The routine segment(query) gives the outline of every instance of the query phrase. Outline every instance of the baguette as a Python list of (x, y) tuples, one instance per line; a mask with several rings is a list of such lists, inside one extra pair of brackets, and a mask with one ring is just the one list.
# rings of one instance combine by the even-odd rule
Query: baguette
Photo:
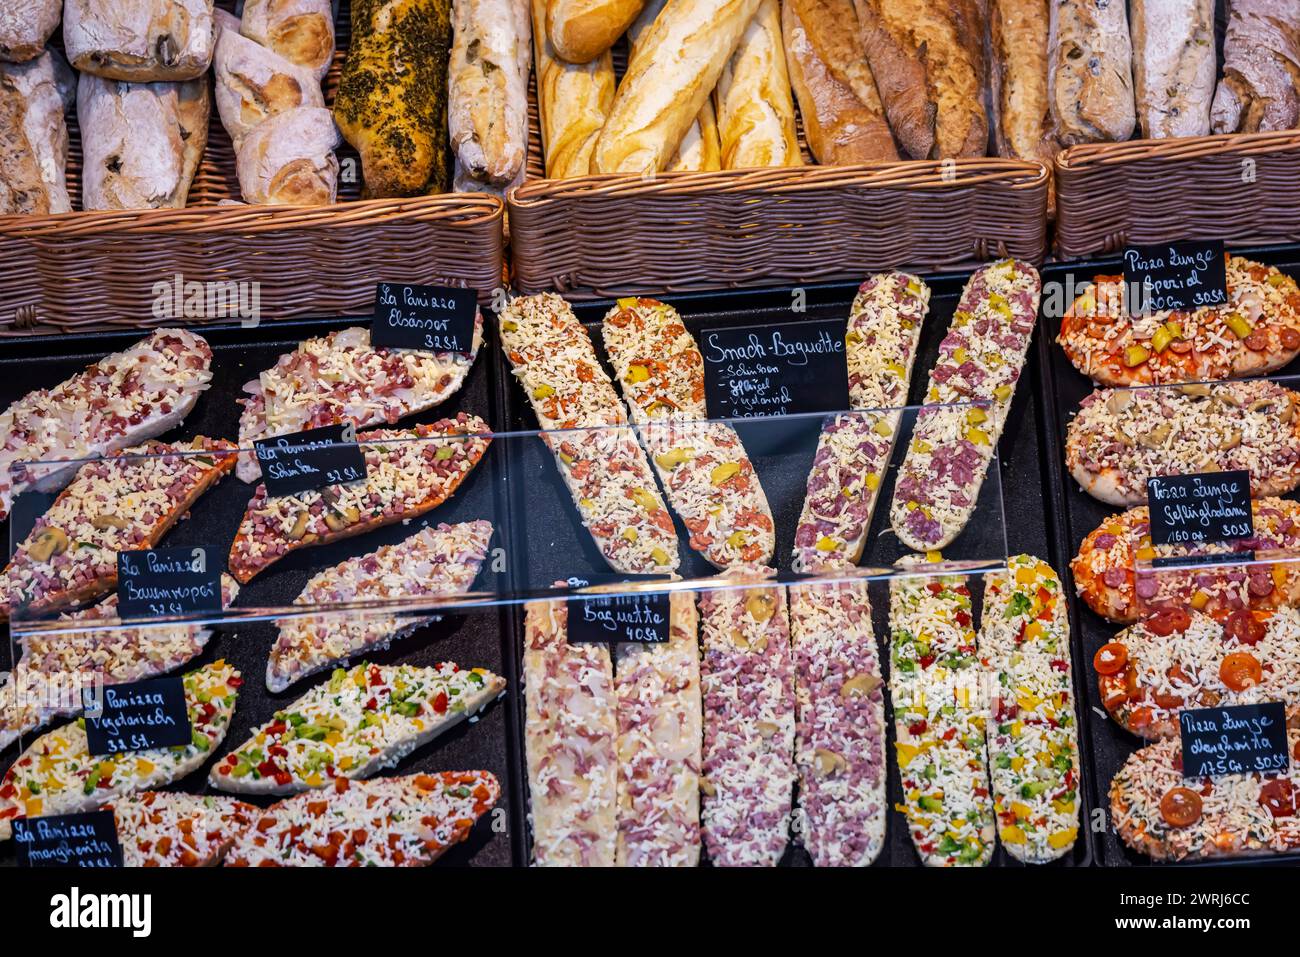
[(883, 849), (889, 806), (886, 793), (887, 766), (883, 684), (872, 626), (872, 616), (866, 581), (840, 584), (793, 586), (789, 589), (791, 631), (796, 675), (797, 717), (796, 760), (800, 776), (797, 831), (817, 867), (869, 866)]
[(591, 173), (652, 173), (665, 169), (717, 83), (763, 0), (681, 0), (666, 7), (638, 44), (598, 138), (591, 159)]
[(974, 513), (983, 482), (1006, 421), (1027, 353), (1039, 307), (1040, 278), (1033, 266), (1014, 260), (1003, 260), (977, 269), (966, 285), (950, 328), (940, 346), (940, 358), (931, 372), (924, 408), (919, 412), (905, 459), (898, 471), (891, 510), (891, 526), (904, 544), (918, 551), (940, 549), (954, 541)]
[(33, 617), (71, 609), (110, 593), (118, 584), (118, 551), (154, 548), (165, 534), (186, 515), (197, 499), (234, 469), (234, 444), (199, 436), (185, 446), (151, 442), (82, 465), (71, 482), (36, 523), (0, 575), (0, 621), (19, 611)]
[(246, 203), (262, 205), (320, 206), (334, 203), (336, 198), (339, 164), (334, 151), (341, 141), (330, 111), (321, 107), (304, 107), (275, 114), (257, 125), (243, 140), (238, 150), (237, 169), (242, 197)]
[(434, 509), (451, 497), (485, 454), (492, 439), (487, 424), (480, 418), (461, 412), (455, 417), (405, 430), (376, 430), (359, 434), (368, 472), (365, 480), (274, 497), (269, 496), (265, 484), (258, 485), (248, 504), (231, 548), (227, 566), (236, 580), (244, 584), (293, 551), (341, 540), (401, 521), (408, 521)]
[(776, 545), (771, 511), (756, 472), (734, 428), (723, 422), (707, 422), (704, 395), (704, 362), (697, 345), (672, 307), (652, 299), (620, 299), (606, 316), (601, 327), (605, 346), (642, 441), (671, 503), (692, 535), (689, 544), (720, 570), (738, 564), (770, 561)]
[(335, 39), (331, 0), (247, 0), (244, 4), (241, 31), (246, 36), (292, 63), (309, 71), (320, 81), (326, 76), (333, 62), (335, 51)]
[(1239, 608), (1221, 622), (1203, 613), (1173, 607), (1161, 611), (1123, 631), (1097, 652), (1093, 662), (1102, 704), (1117, 723), (1127, 731), (1149, 741), (1180, 736), (1180, 714), (1188, 709), (1225, 708), (1278, 700), (1284, 704), (1291, 720), (1300, 714), (1300, 612), (1290, 607), (1265, 612)]
[(618, 779), (618, 835), (616, 865), (626, 867), (696, 866), (700, 855), (699, 770), (701, 763), (702, 715), (698, 635), (698, 615), (693, 596), (685, 591), (670, 594), (670, 632), (667, 644), (619, 643), (615, 647), (619, 774)]
[(1111, 782), (1109, 794), (1112, 825), (1128, 847), (1157, 861), (1208, 860), (1293, 851), (1300, 847), (1300, 830), (1296, 795), (1300, 793), (1300, 730), (1287, 731), (1290, 771), (1280, 774), (1235, 774), (1188, 781), (1184, 776), (1181, 743), (1175, 738), (1149, 745), (1131, 755)]
[(565, 301), (554, 293), (513, 299), (500, 314), (501, 341), (513, 373), (529, 397), (542, 430), (562, 430), (560, 434), (540, 437), (556, 455), (557, 465), (587, 530), (611, 568), (624, 573), (672, 572), (679, 566), (678, 544), (672, 520), (655, 483), (647, 457), (630, 428), (614, 387), (601, 367), (588, 334)]
[(556, 52), (563, 60), (577, 64), (587, 63), (608, 51), (634, 21), (642, 9), (645, 0), (547, 0), (547, 34)]
[(1223, 73), (1212, 103), (1211, 125), (1214, 133), (1258, 132), (1300, 128), (1300, 0), (1230, 0), (1224, 46)]
[(83, 147), (83, 209), (98, 210), (183, 208), (207, 142), (210, 107), (207, 78), (178, 83), (126, 83), (83, 73), (77, 89), (77, 112)]
[(119, 797), (102, 808), (113, 813), (125, 867), (205, 867), (219, 864), (235, 840), (261, 812), (252, 805), (222, 796), (152, 791)]
[(916, 0), (855, 0), (866, 52), (890, 125), (907, 155), (915, 159), (984, 156), (988, 148), (988, 122), (983, 99), (986, 73), (982, 0), (958, 0), (936, 5)]
[(869, 69), (859, 33), (855, 28), (844, 29), (844, 23), (856, 24), (856, 14), (850, 0), (789, 0), (782, 4), (782, 30), (791, 83), (799, 104), (805, 138), (816, 162), (825, 165), (844, 165), (897, 160), (898, 152), (880, 100), (878, 89)]
[(210, 786), (227, 792), (261, 795), (284, 795), (331, 786), (336, 777), (359, 780), (395, 766), (405, 757), (465, 719), (475, 717), (504, 692), (506, 680), (482, 668), (464, 669), (448, 661), (429, 667), (399, 665), (383, 667), (363, 662), (347, 671), (336, 669), (331, 677), (276, 713), (272, 720), (253, 729), (249, 740), (217, 763), (209, 775)]
[(1058, 135), (1065, 146), (1098, 141), (1124, 141), (1131, 136), (1136, 124), (1129, 27), (1125, 4), (1116, 0), (1053, 0), (1051, 11), (1048, 50), (1048, 94)]
[(1060, 578), (1047, 563), (1026, 554), (1010, 557), (1006, 571), (985, 576), (979, 647), (991, 670), (991, 695), (986, 732), (995, 807), (1002, 846), (1013, 859), (1026, 863), (1042, 864), (1066, 855), (1075, 844), (1080, 826), (1079, 795), (1081, 780), (1072, 678), (1068, 611)]
[(1060, 145), (1052, 117), (1048, 91), (1048, 44), (1050, 28), (1049, 5), (1056, 0), (992, 0), (990, 15), (990, 43), (991, 100), (995, 148), (999, 156), (1044, 164), (1050, 172)]
[(559, 59), (549, 41), (545, 24), (546, 0), (531, 0), (537, 98), (547, 178), (562, 179), (588, 175), (592, 151), (615, 97), (615, 78), (611, 55), (607, 52), (582, 65), (569, 64)]
[[(666, 166), (666, 171), (712, 171), (721, 169), (721, 150), (715, 112), (711, 97), (706, 99), (704, 105), (684, 136), (676, 152)], [(644, 6), (639, 16), (629, 29), (627, 34), (631, 52), (634, 56), (639, 43), (667, 4), (668, 0), (650, 0)]]
[(794, 108), (781, 31), (779, 0), (761, 0), (757, 11), (742, 35), (739, 45), (723, 69), (713, 93), (724, 169), (803, 165), (795, 124)]
[[(76, 75), (57, 52), (49, 51), (23, 64), (0, 61), (0, 214), (19, 213), (40, 215), (69, 212), (72, 208), (66, 181), (68, 136), (65, 113), (75, 103)], [(0, 476), (0, 489), (8, 480), (8, 476)]]
[(191, 744), (98, 756), (91, 756), (86, 732), (79, 722), (68, 724), (38, 737), (10, 767), (0, 782), (0, 842), (11, 838), (14, 818), (70, 814), (93, 810), (117, 797), (174, 783), (199, 768), (223, 742), (234, 712), (240, 683), (240, 673), (224, 661), (217, 661), (183, 676), (186, 706), (192, 731)]
[(311, 792), (286, 799), (254, 814), (254, 823), (237, 836), (224, 862), (228, 867), (365, 867), (372, 866), (399, 867), (429, 866), (455, 845), (468, 839), (476, 821), (500, 800), (500, 782), (488, 771), (452, 771), (356, 782), (338, 777), (327, 792)]
[(390, 643), (432, 622), (437, 616), (416, 617), (371, 611), (353, 612), (331, 612), (329, 607), (354, 602), (377, 602), (456, 595), (469, 591), (480, 569), (493, 531), (491, 522), (481, 521), (425, 528), (401, 542), (340, 563), (313, 576), (293, 603), (321, 608), (322, 614), (282, 619), (267, 664), (266, 687), (275, 694), (285, 690), (295, 682), (355, 656), (389, 648)]
[(1215, 49), (1214, 0), (1131, 0), (1131, 23), (1136, 111), (1142, 138), (1159, 138), (1207, 135), (1210, 131), (1210, 112), (1216, 79)]
[[(788, 845), (796, 771), (794, 761), (796, 701), (785, 588), (757, 585), (751, 588), (731, 587), (699, 593), (702, 622), (701, 685), (705, 704), (701, 820), (703, 842), (714, 866), (776, 866)], [(760, 578), (772, 574), (757, 568)]]
[(596, 643), (567, 643), (568, 608), (562, 600), (527, 604), (521, 677), (526, 705), (525, 750), (529, 790), (529, 822), (532, 833), (532, 863), (536, 866), (614, 866), (618, 836), (618, 773), (616, 699), (608, 646)]
[(214, 0), (64, 0), (63, 37), (68, 59), (78, 71), (112, 80), (140, 82), (196, 80), (210, 67), (214, 49)]
[(1250, 474), (1250, 494), (1257, 496), (1283, 495), (1300, 487), (1300, 394), (1266, 379), (1166, 389), (1138, 390), (1097, 390), (1082, 401), (1080, 411), (1069, 424), (1066, 439), (1066, 464), (1072, 476), (1088, 494), (1110, 505), (1133, 506), (1148, 502), (1147, 482), (1152, 477), (1242, 469)]
[(202, 337), (181, 329), (160, 329), (126, 349), (108, 356), (51, 389), (34, 390), (0, 413), (0, 431), (11, 437), (0, 451), (0, 521), (8, 515), (14, 492), (15, 467), (19, 462), (68, 463), (65, 467), (42, 464), (35, 485), (43, 491), (58, 491), (76, 472), (81, 460), (106, 455), (145, 441), (181, 425), (211, 381), (211, 348)]
[(990, 795), (985, 738), (987, 704), (976, 635), (972, 627), (972, 603), (966, 579), (960, 576), (930, 577), (903, 574), (890, 580), (891, 664), (889, 686), (896, 731), (895, 749), (904, 799), (903, 809), (915, 849), (926, 866), (987, 866), (995, 846), (995, 813)]
[(63, 6), (62, 0), (0, 0), (0, 61), (20, 63), (39, 58), (45, 51), (45, 45), (59, 25)]
[(240, 34), (238, 22), (220, 13), (218, 19), (219, 34), (214, 57), (215, 100), (222, 123), (238, 152), (245, 137), (271, 116), (303, 107), (323, 108), (325, 104), (319, 82), (314, 73), (287, 60), (274, 51)]
[(461, 186), (473, 181), (497, 188), (507, 187), (521, 177), (525, 167), (528, 143), (528, 83), (531, 64), (529, 0), (458, 0), (454, 8), (455, 28), (450, 60), (448, 117), (451, 141), (461, 173)]
[(852, 306), (845, 340), (852, 408), (862, 412), (834, 416), (823, 426), (807, 484), (807, 490), (795, 536), (793, 565), (798, 571), (815, 572), (824, 566), (853, 565), (861, 558), (877, 498), (895, 445), (902, 414), (896, 410), (906, 405), (921, 328), (928, 311), (930, 288), (916, 276), (895, 272), (876, 275), (862, 284)]
[[(1193, 607), (1221, 621), (1241, 607), (1262, 611), (1284, 606), (1300, 606), (1300, 571), (1294, 562), (1264, 563), (1242, 563), (1238, 554), (1249, 550), (1291, 552), (1300, 547), (1300, 503), (1278, 498), (1261, 498), (1252, 501), (1254, 533), (1252, 539), (1221, 543), (1152, 546), (1149, 535), (1150, 524), (1147, 506), (1139, 506), (1109, 518), (1085, 537), (1071, 567), (1078, 593), (1094, 612), (1118, 624), (1131, 624), (1154, 609)], [(1138, 567), (1138, 561), (1209, 553), (1225, 555), (1225, 568), (1196, 567), (1156, 571)]]

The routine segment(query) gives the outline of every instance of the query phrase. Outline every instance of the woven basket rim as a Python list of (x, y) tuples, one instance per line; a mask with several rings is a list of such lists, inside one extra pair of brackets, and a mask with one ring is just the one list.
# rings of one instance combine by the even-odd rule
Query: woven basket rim
[(1075, 145), (1062, 150), (1055, 156), (1055, 166), (1058, 172), (1076, 171), (1094, 166), (1107, 166), (1150, 160), (1171, 162), (1201, 159), (1232, 154), (1255, 155), (1285, 152), (1300, 147), (1300, 129), (1254, 133), (1214, 134), (1198, 137), (1134, 140), (1115, 143), (1092, 143)]

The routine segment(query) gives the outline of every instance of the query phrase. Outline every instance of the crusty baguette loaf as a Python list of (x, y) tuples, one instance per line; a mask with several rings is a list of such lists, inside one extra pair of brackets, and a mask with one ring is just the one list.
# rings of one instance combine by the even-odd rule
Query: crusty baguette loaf
[(592, 155), (591, 173), (650, 173), (665, 169), (723, 72), (762, 0), (676, 0), (656, 19), (630, 61)]
[(341, 142), (330, 111), (322, 107), (301, 107), (276, 114), (258, 124), (243, 140), (238, 150), (237, 169), (243, 199), (249, 204), (307, 206), (332, 204), (336, 198), (339, 164), (333, 151)]
[(528, 80), (531, 63), (529, 0), (458, 0), (454, 9), (454, 38), (450, 56), (448, 120), (452, 145), (464, 179), (499, 188), (513, 183), (525, 168), (528, 140)]
[(729, 169), (802, 165), (780, 22), (779, 0), (761, 0), (759, 7), (743, 34), (740, 43), (722, 71), (713, 95), (717, 116), (723, 168)]
[(844, 24), (857, 22), (851, 0), (788, 0), (782, 6), (782, 29), (791, 83), (798, 101), (806, 140), (816, 162), (826, 165), (841, 165), (896, 160), (899, 156), (857, 29), (844, 29)]
[(327, 74), (334, 58), (335, 44), (332, 7), (330, 0), (246, 0), (243, 10), (242, 31), (245, 36), (270, 49), (291, 62), (313, 72), (319, 80)]
[(587, 175), (592, 152), (615, 95), (615, 78), (611, 55), (607, 52), (586, 64), (578, 65), (566, 63), (558, 58), (547, 36), (546, 25), (546, 0), (531, 0), (537, 95), (546, 177), (560, 179)]
[(1059, 146), (1048, 97), (1047, 56), (1050, 25), (1049, 0), (991, 0), (990, 18), (992, 110), (995, 148), (999, 156), (1043, 163), (1050, 171)]
[(0, 61), (25, 62), (39, 57), (44, 50), (46, 43), (59, 24), (62, 11), (62, 0), (0, 0)]
[[(721, 151), (715, 112), (713, 107), (712, 98), (708, 98), (684, 136), (676, 152), (666, 166), (666, 171), (711, 171), (721, 169)], [(631, 51), (635, 52), (638, 44), (666, 5), (667, 0), (649, 0), (627, 33)]]
[(1142, 138), (1157, 138), (1207, 135), (1210, 130), (1210, 109), (1215, 82), (1214, 0), (1131, 0), (1131, 22), (1136, 110)]
[(179, 83), (131, 83), (104, 79), (88, 73), (81, 76), (77, 97), (77, 110), (83, 149), (83, 208), (87, 210), (183, 208), (207, 140), (209, 115), (208, 85), (206, 78)]
[(48, 51), (37, 59), (19, 64), (0, 61), (0, 213), (42, 214), (70, 212), (71, 205), (66, 183), (68, 140), (65, 113), (70, 101), (75, 99), (76, 76), (57, 52)]
[(1300, 0), (1232, 0), (1229, 5), (1227, 29), (1224, 45), (1224, 69), (1212, 106), (1211, 123), (1214, 133), (1253, 132), (1291, 129), (1300, 126)]
[(191, 80), (203, 76), (211, 63), (214, 45), (213, 0), (65, 0), (63, 34), (68, 59), (79, 71), (111, 79), (139, 82)]
[(1131, 136), (1136, 124), (1128, 20), (1124, 3), (1113, 0), (1059, 0), (1051, 5), (1048, 59), (1049, 100), (1058, 135), (1064, 145), (1101, 141), (1123, 141)]
[(302, 107), (324, 107), (325, 103), (318, 80), (313, 72), (287, 60), (274, 51), (241, 34), (238, 20), (218, 11), (218, 37), (213, 65), (216, 106), (223, 125), (237, 150), (245, 137), (259, 124), (274, 115)]
[(640, 13), (645, 0), (547, 0), (547, 34), (558, 56), (568, 62), (578, 64), (587, 63), (609, 50)]
[(892, 128), (904, 150), (913, 158), (982, 156), (987, 152), (988, 122), (982, 95), (985, 83), (984, 16), (983, 0), (956, 0), (943, 4), (931, 4), (923, 0), (855, 0), (867, 56)]

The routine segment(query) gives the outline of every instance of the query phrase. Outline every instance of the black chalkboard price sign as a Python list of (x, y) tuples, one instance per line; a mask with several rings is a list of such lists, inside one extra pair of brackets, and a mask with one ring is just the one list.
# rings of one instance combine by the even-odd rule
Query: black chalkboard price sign
[(1249, 473), (1244, 470), (1149, 478), (1147, 485), (1147, 496), (1151, 522), (1150, 533), (1155, 545), (1224, 542), (1250, 538), (1254, 535)]
[(123, 856), (112, 811), (100, 810), (66, 815), (16, 819), (13, 823), (13, 834), (17, 850), (17, 860), (20, 865), (34, 867), (71, 867), (90, 868), (123, 867)]
[(848, 379), (845, 340), (847, 319), (804, 321), (738, 328), (702, 330), (699, 341), (704, 364), (707, 409), (711, 418), (748, 418), (837, 411), (848, 409)]
[(1188, 710), (1181, 713), (1179, 718), (1184, 776), (1190, 778), (1236, 774), (1285, 772), (1290, 767), (1285, 708), (1280, 701), (1259, 704)]
[[(665, 643), (670, 638), (670, 597), (667, 591), (643, 594), (602, 595), (573, 597), (568, 600), (568, 642), (573, 643)], [(569, 579), (568, 584), (572, 587), (618, 583), (662, 581), (662, 576), (618, 576), (598, 574)]]
[(219, 565), (209, 562), (209, 549), (205, 547), (184, 546), (160, 549), (118, 552), (118, 615), (124, 619), (213, 613), (222, 611), (222, 597)]
[(1129, 297), (1127, 301), (1130, 312), (1143, 315), (1168, 310), (1193, 310), (1203, 306), (1226, 303), (1226, 265), (1223, 242), (1215, 241), (1173, 243), (1159, 246), (1129, 247), (1125, 249), (1123, 257), (1124, 280)]
[(90, 753), (96, 756), (184, 745), (189, 745), (193, 740), (182, 677), (165, 677), (131, 683), (83, 688), (83, 704), (85, 711), (85, 729)]
[(271, 497), (290, 495), (314, 489), (364, 480), (368, 473), (363, 449), (356, 444), (356, 427), (350, 424), (323, 427), (254, 442), (255, 452), (268, 493)]
[(472, 351), (474, 327), (477, 314), (477, 295), (473, 289), (382, 282), (377, 285), (371, 340), (373, 346), (444, 353), (468, 353)]

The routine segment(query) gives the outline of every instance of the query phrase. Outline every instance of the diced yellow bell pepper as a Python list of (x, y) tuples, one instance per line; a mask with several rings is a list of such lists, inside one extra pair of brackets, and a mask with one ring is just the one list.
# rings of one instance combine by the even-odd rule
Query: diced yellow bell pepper
[(1004, 844), (1024, 844), (1026, 841), (1026, 836), (1023, 830), (1019, 826), (1013, 825), (1007, 825), (1000, 828), (999, 835)]
[(994, 390), (994, 396), (1000, 401), (1005, 401), (1013, 394), (1013, 386), (1006, 384), (998, 386)]
[(965, 438), (973, 445), (990, 445), (990, 439), (987, 432), (978, 428), (969, 428), (965, 434)]
[(874, 473), (868, 473), (865, 477), (864, 482), (869, 490), (874, 491), (878, 489), (880, 482), (879, 474)]
[(1151, 343), (1152, 347), (1157, 354), (1163, 353), (1173, 339), (1173, 336), (1165, 326), (1161, 326), (1156, 331), (1152, 338)]
[(977, 425), (986, 421), (988, 417), (985, 411), (980, 408), (972, 408), (967, 413), (966, 419), (969, 424), (973, 425)]
[(742, 530), (738, 530), (733, 532), (727, 537), (726, 542), (730, 547), (740, 548), (747, 544), (747, 534)]
[(720, 464), (714, 467), (710, 474), (710, 480), (712, 485), (717, 486), (721, 485), (734, 476), (740, 471), (741, 467), (739, 463), (731, 462)]
[(652, 492), (642, 488), (636, 488), (632, 490), (632, 499), (645, 511), (652, 512), (658, 509), (659, 505), (657, 498)]
[(652, 561), (658, 566), (665, 566), (669, 564), (669, 557), (660, 547), (654, 547), (651, 552)]
[(617, 304), (620, 309), (628, 309), (636, 307), (638, 304), (638, 299), (635, 297), (625, 297), (617, 299)]
[(1124, 352), (1124, 363), (1126, 367), (1133, 368), (1142, 364), (1150, 358), (1150, 352), (1145, 347), (1134, 345), (1129, 345)]
[(898, 378), (904, 378), (906, 375), (906, 369), (901, 363), (893, 362), (888, 362), (886, 365), (887, 370), (894, 374)]
[(1048, 842), (1053, 849), (1061, 849), (1070, 846), (1077, 839), (1077, 828), (1069, 828), (1049, 835)]
[(937, 550), (931, 550), (926, 553), (926, 560), (931, 563), (937, 563), (943, 561), (941, 552)]
[(631, 543), (637, 542), (639, 538), (637, 530), (634, 528), (629, 527), (624, 529), (621, 534), (621, 537), (625, 540)]
[(549, 384), (543, 384), (534, 388), (532, 395), (533, 399), (540, 400), (553, 396), (556, 390)]
[(837, 546), (836, 540), (826, 536), (822, 536), (817, 542), (815, 548), (820, 551), (827, 552), (835, 550)]
[(1029, 806), (1014, 800), (1011, 804), (1011, 812), (1019, 819), (1024, 820), (1029, 818), (1033, 811)]
[(647, 381), (650, 376), (649, 370), (644, 364), (632, 364), (629, 368), (625, 381), (632, 383), (637, 383)]
[(893, 431), (891, 425), (883, 418), (876, 421), (872, 427), (873, 432), (883, 437), (889, 437)]

